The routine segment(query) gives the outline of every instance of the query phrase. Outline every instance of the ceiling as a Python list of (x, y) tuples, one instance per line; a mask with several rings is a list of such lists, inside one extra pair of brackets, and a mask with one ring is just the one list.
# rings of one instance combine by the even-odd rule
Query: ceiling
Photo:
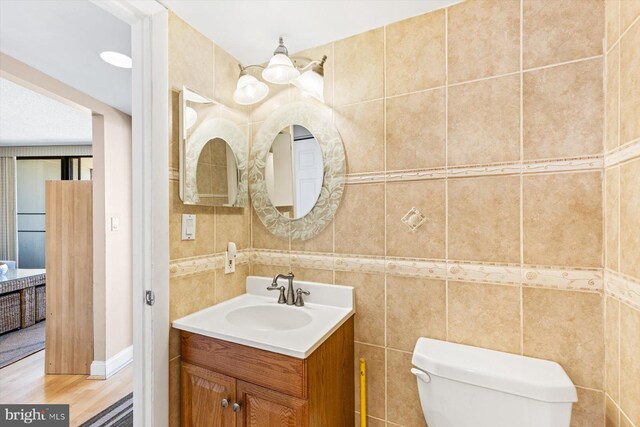
[(131, 70), (114, 67), (102, 61), (98, 55), (107, 49), (131, 55), (131, 43), (130, 26), (87, 0), (0, 0), (0, 51), (93, 97), (126, 113), (131, 115)]
[(410, 17), (458, 3), (462, 0), (277, 0), (158, 0), (206, 36), (246, 65), (264, 63), (269, 59), (277, 45), (279, 36), (284, 35), (286, 45), (291, 53), (318, 46)]
[(67, 145), (92, 144), (92, 124), (91, 111), (66, 104), (26, 88), (4, 78), (0, 78), (0, 146)]

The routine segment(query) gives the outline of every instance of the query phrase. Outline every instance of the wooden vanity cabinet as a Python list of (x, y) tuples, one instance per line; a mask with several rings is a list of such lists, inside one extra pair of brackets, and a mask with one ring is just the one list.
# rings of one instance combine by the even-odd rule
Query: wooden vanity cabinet
[[(181, 332), (182, 348), (182, 427), (354, 427), (354, 388), (353, 317), (351, 317), (305, 360), (183, 331)], [(222, 404), (223, 398), (229, 402), (227, 408)]]

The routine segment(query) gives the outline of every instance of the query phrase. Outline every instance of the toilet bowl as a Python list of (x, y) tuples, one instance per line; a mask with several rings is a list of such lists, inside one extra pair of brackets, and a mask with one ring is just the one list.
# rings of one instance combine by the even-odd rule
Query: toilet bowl
[(572, 404), (577, 401), (576, 389), (562, 367), (555, 362), (420, 337), (414, 349), (411, 372), (416, 375), (420, 400), (425, 419), (430, 427), (568, 427), (570, 423)]

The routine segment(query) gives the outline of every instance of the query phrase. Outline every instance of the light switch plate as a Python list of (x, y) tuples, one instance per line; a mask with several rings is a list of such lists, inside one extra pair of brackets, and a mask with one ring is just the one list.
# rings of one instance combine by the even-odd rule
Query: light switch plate
[(190, 214), (182, 214), (182, 240), (195, 240), (196, 236), (196, 215)]
[(116, 232), (119, 231), (119, 218), (117, 217), (111, 217), (111, 230), (112, 232)]

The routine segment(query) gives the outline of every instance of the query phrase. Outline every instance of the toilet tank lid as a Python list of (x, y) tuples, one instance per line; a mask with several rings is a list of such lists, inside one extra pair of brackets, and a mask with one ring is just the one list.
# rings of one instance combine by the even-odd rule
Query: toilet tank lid
[(555, 362), (437, 340), (419, 337), (414, 350), (412, 362), (414, 366), (432, 375), (529, 398), (547, 402), (577, 402), (577, 396), (575, 387), (561, 366)]

